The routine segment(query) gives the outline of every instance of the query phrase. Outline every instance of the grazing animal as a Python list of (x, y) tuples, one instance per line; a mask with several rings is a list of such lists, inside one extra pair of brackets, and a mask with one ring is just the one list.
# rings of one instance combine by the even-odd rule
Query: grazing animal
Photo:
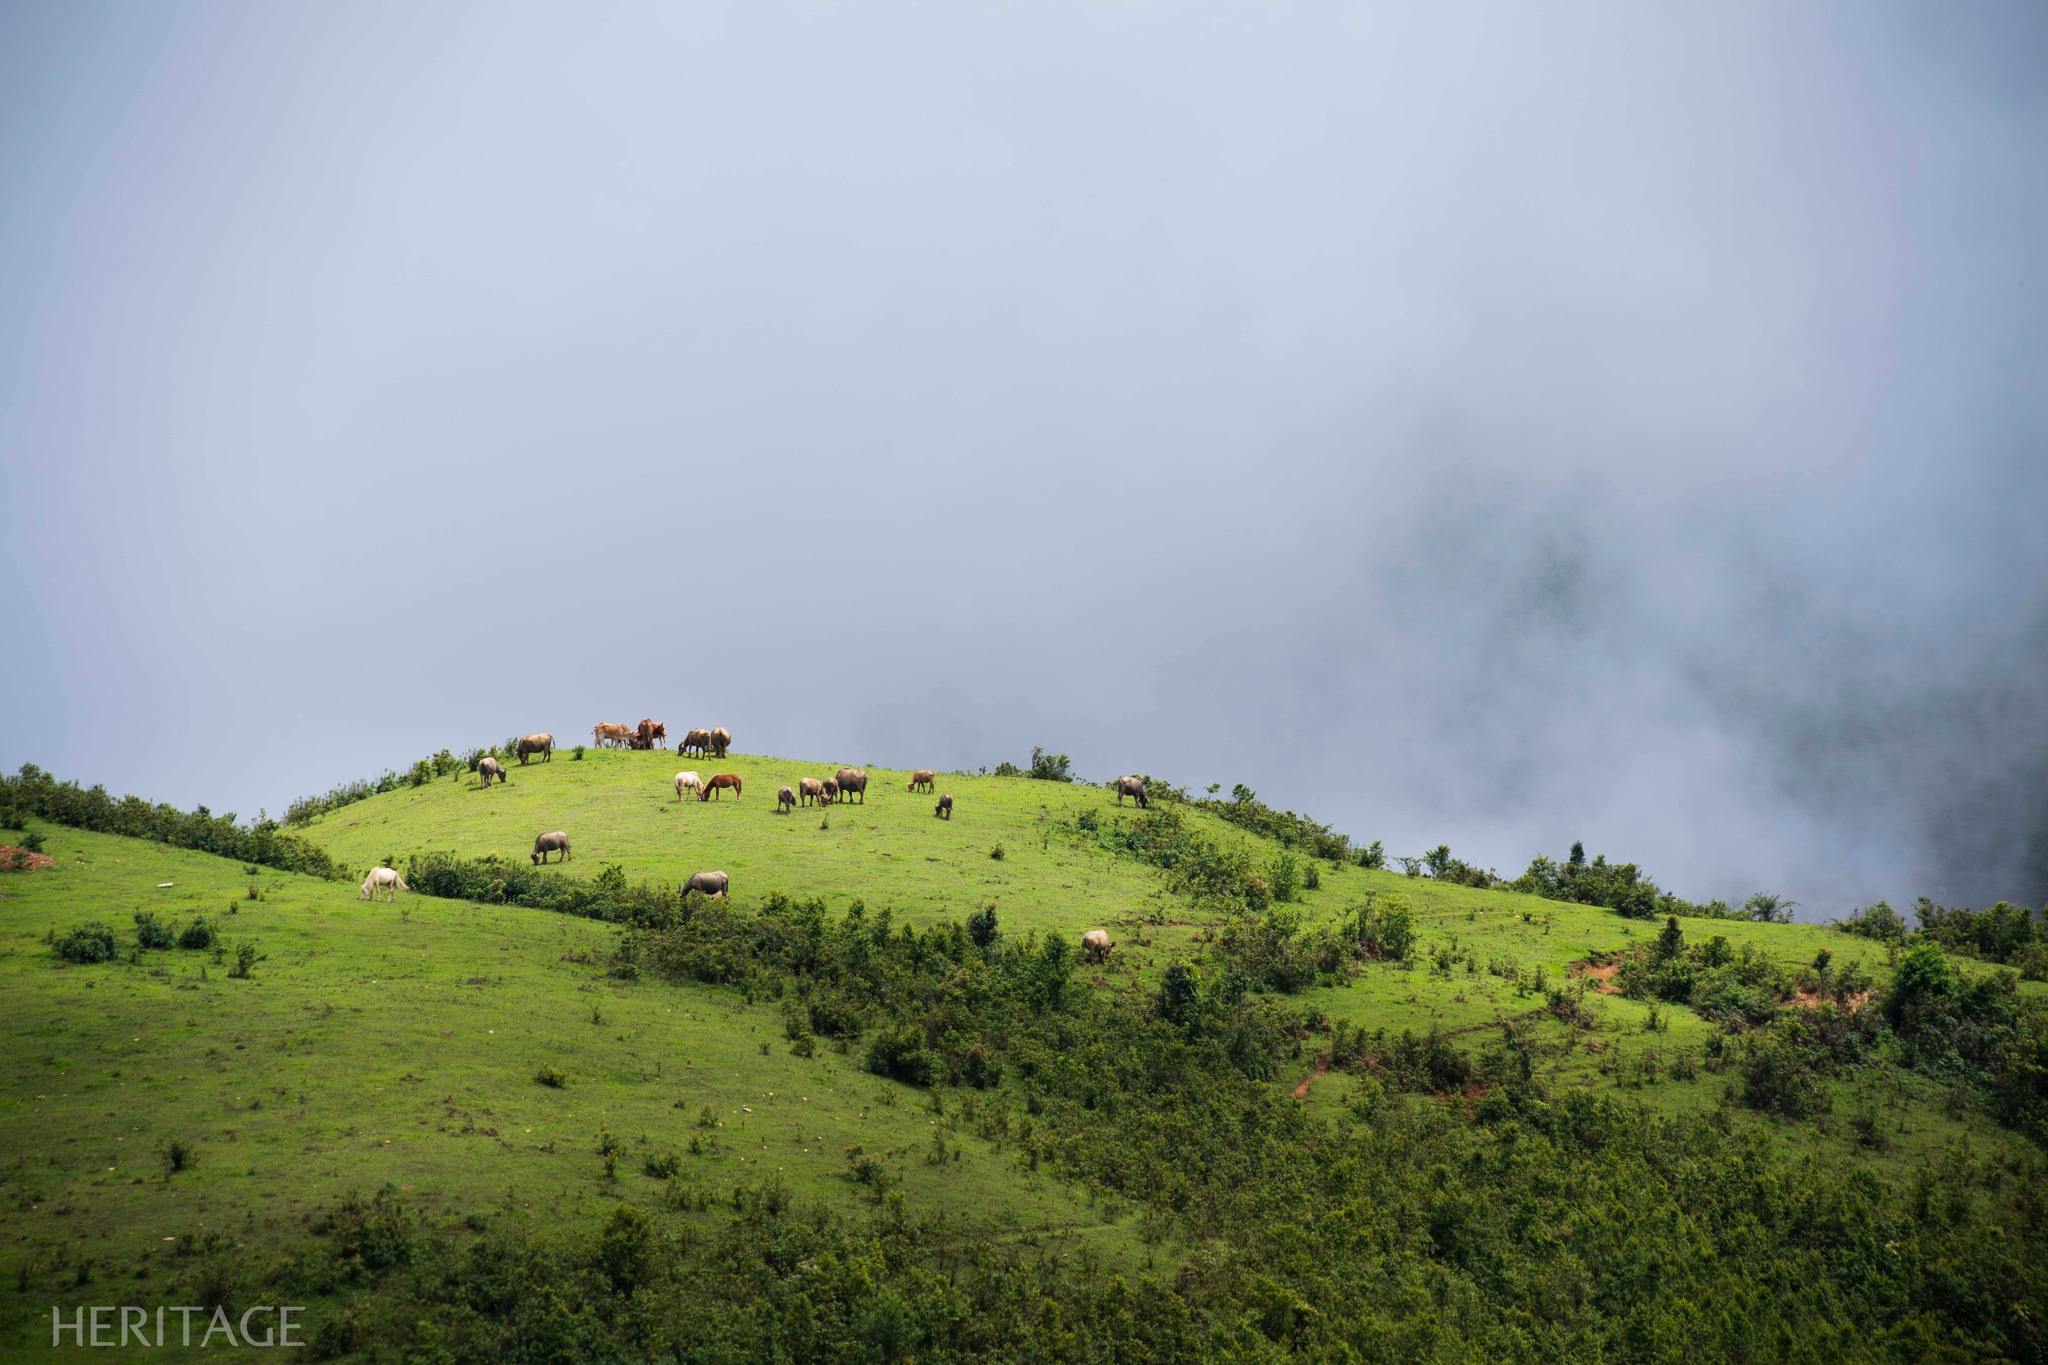
[(835, 779), (826, 779), (819, 783), (821, 800), (827, 803), (836, 801), (839, 788)]
[(494, 779), (503, 783), (506, 779), (505, 771), (496, 758), (486, 755), (480, 761), (477, 769), (483, 789), (488, 789)]
[(723, 759), (726, 755), (732, 739), (731, 733), (723, 727), (711, 729), (709, 738), (714, 756)]
[(530, 755), (541, 754), (546, 762), (551, 762), (553, 745), (551, 733), (539, 733), (521, 738), (516, 747), (516, 754), (522, 766), (527, 763)]
[(701, 797), (702, 783), (699, 774), (694, 771), (683, 771), (675, 775), (674, 785), (678, 801), (682, 800), (684, 791), (688, 790), (698, 792)]
[(802, 804), (809, 805), (824, 800), (824, 783), (814, 778), (803, 778), (799, 784), (800, 800)]
[(638, 751), (650, 751), (654, 746), (652, 740), (637, 733), (629, 736), (626, 741), (626, 747), (631, 750)]
[(537, 836), (531, 856), (533, 864), (546, 863), (548, 853), (554, 852), (560, 855), (557, 861), (564, 861), (572, 856), (568, 835), (561, 831), (556, 831)]
[(600, 748), (608, 744), (622, 746), (629, 742), (634, 734), (632, 728), (620, 723), (600, 723), (593, 728), (594, 743)]
[(635, 731), (636, 742), (633, 747), (644, 750), (651, 750), (658, 747), (665, 747), (666, 731), (664, 723), (643, 719)]
[(679, 753), (696, 753), (709, 756), (711, 747), (711, 732), (703, 728), (693, 728), (687, 731), (678, 749)]
[(397, 892), (411, 890), (394, 868), (386, 866), (372, 869), (362, 884), (360, 900), (375, 900), (377, 890), (385, 890), (387, 900), (394, 901)]
[(1149, 801), (1143, 779), (1137, 776), (1125, 776), (1117, 779), (1113, 785), (1117, 798), (1117, 802), (1120, 807), (1125, 796), (1134, 797), (1138, 806), (1142, 809), (1149, 808)]
[(940, 794), (935, 810), (935, 816), (950, 820), (952, 815), (954, 804), (954, 798), (950, 793)]
[(694, 873), (683, 886), (681, 894), (685, 900), (691, 892), (698, 892), (709, 898), (723, 897), (727, 895), (729, 884), (728, 874), (722, 870)]
[(788, 785), (784, 785), (779, 788), (777, 795), (778, 813), (786, 813), (795, 808), (797, 804), (797, 798), (795, 793)]
[(849, 801), (856, 792), (860, 795), (860, 803), (864, 805), (866, 787), (868, 779), (864, 770), (851, 767), (846, 767), (839, 770), (836, 775), (837, 789), (841, 797)]
[(1113, 946), (1105, 930), (1096, 929), (1085, 932), (1082, 938), (1082, 945), (1092, 962), (1099, 964), (1105, 961)]
[(742, 795), (742, 781), (739, 775), (731, 773), (715, 774), (699, 791), (700, 801), (711, 799), (714, 793), (720, 793), (727, 788), (734, 790), (737, 799)]
[(935, 788), (935, 771), (919, 769), (912, 773), (906, 791), (915, 792), (921, 789), (930, 794)]

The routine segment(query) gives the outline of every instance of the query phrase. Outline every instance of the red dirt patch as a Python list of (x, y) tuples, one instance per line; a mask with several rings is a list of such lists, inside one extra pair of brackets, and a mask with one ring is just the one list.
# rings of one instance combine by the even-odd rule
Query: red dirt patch
[(1571, 974), (1593, 980), (1597, 991), (1602, 994), (1619, 994), (1619, 988), (1613, 985), (1613, 978), (1617, 975), (1620, 965), (1620, 954), (1611, 954), (1604, 957), (1591, 958), (1572, 965), (1569, 970)]
[(54, 866), (54, 859), (46, 855), (30, 852), (11, 846), (0, 845), (0, 871), (31, 871), (47, 869)]
[[(1802, 1009), (1814, 1009), (1831, 1002), (1833, 997), (1803, 990), (1797, 992), (1784, 1003), (1792, 1007)], [(1874, 996), (1874, 990), (1867, 989), (1849, 996), (1842, 1003), (1842, 1007), (1852, 1012), (1859, 1010)]]
[(1319, 1056), (1312, 1073), (1295, 1087), (1292, 1093), (1297, 1100), (1306, 1099), (1314, 1082), (1328, 1073), (1330, 1069), (1328, 1056)]

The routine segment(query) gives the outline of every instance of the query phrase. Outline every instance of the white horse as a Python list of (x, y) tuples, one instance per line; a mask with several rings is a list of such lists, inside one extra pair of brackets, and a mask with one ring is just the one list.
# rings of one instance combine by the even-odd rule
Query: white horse
[(678, 801), (682, 800), (685, 789), (701, 794), (702, 784), (699, 774), (694, 771), (678, 772), (673, 781)]
[(386, 899), (395, 902), (396, 892), (409, 891), (409, 887), (395, 869), (381, 866), (372, 869), (361, 886), (361, 900), (374, 900), (376, 892), (381, 889), (387, 892)]

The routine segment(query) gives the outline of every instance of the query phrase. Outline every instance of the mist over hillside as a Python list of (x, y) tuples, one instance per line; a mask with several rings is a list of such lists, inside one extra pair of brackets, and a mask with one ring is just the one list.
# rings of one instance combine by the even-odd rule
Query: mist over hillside
[(1093, 778), (1140, 768), (1194, 787), (1235, 783), (1402, 853), (1437, 845), (1508, 874), (1581, 838), (1695, 899), (1776, 890), (1822, 916), (1874, 899), (2048, 900), (2048, 702), (2043, 702), (2048, 316), (2042, 12), (2021, 4), (1945, 12), (1364, 12), (1186, 17), (1158, 10), (765, 12), (277, 12), (8, 10), (1, 14), (0, 455), (11, 648), (0, 652), (0, 759), (244, 815), (439, 748), (609, 720), (728, 724), (746, 751), (971, 769), (1051, 745)]

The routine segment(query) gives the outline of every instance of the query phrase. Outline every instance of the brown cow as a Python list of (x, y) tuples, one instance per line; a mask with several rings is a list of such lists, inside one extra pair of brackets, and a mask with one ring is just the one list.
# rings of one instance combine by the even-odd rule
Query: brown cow
[(841, 797), (850, 802), (854, 793), (860, 794), (860, 803), (864, 805), (866, 787), (868, 779), (864, 770), (851, 767), (843, 767), (835, 776), (838, 791)]
[(527, 763), (530, 755), (539, 754), (544, 755), (544, 761), (551, 762), (552, 754), (552, 735), (547, 733), (539, 733), (521, 738), (516, 747), (516, 755), (523, 766)]
[(652, 750), (656, 745), (657, 739), (665, 735), (665, 730), (650, 719), (643, 719), (635, 729), (635, 742), (631, 747), (642, 750)]
[(950, 821), (952, 814), (955, 800), (951, 794), (940, 794), (934, 815)]
[(634, 735), (632, 728), (620, 723), (600, 723), (593, 728), (594, 743), (600, 748), (608, 744), (624, 746)]
[(720, 793), (728, 787), (734, 791), (737, 799), (742, 795), (742, 781), (739, 775), (731, 773), (713, 775), (706, 783), (700, 794), (700, 801), (711, 799), (714, 793)]
[(714, 756), (723, 759), (726, 755), (732, 739), (731, 732), (722, 727), (712, 729), (709, 737)]
[(797, 797), (793, 790), (786, 784), (779, 788), (777, 796), (778, 814), (787, 813), (795, 808), (797, 804)]
[(540, 835), (536, 839), (530, 861), (538, 864), (547, 862), (547, 853), (554, 852), (561, 856), (556, 861), (564, 861), (572, 856), (568, 836), (560, 830)]
[(1113, 945), (1104, 930), (1094, 929), (1083, 934), (1082, 943), (1084, 950), (1092, 961), (1099, 964), (1105, 961)]
[(921, 789), (928, 793), (932, 792), (935, 788), (935, 774), (933, 770), (920, 769), (912, 772), (906, 791), (915, 792)]
[(805, 805), (820, 803), (824, 800), (824, 783), (814, 778), (804, 778), (799, 782), (800, 802)]
[(679, 753), (696, 753), (709, 756), (711, 743), (711, 732), (703, 728), (693, 728), (687, 731), (678, 749)]
[(1117, 795), (1117, 802), (1120, 807), (1126, 795), (1134, 797), (1138, 806), (1142, 809), (1149, 807), (1149, 799), (1146, 792), (1144, 780), (1137, 776), (1124, 776), (1115, 780), (1113, 787)]

